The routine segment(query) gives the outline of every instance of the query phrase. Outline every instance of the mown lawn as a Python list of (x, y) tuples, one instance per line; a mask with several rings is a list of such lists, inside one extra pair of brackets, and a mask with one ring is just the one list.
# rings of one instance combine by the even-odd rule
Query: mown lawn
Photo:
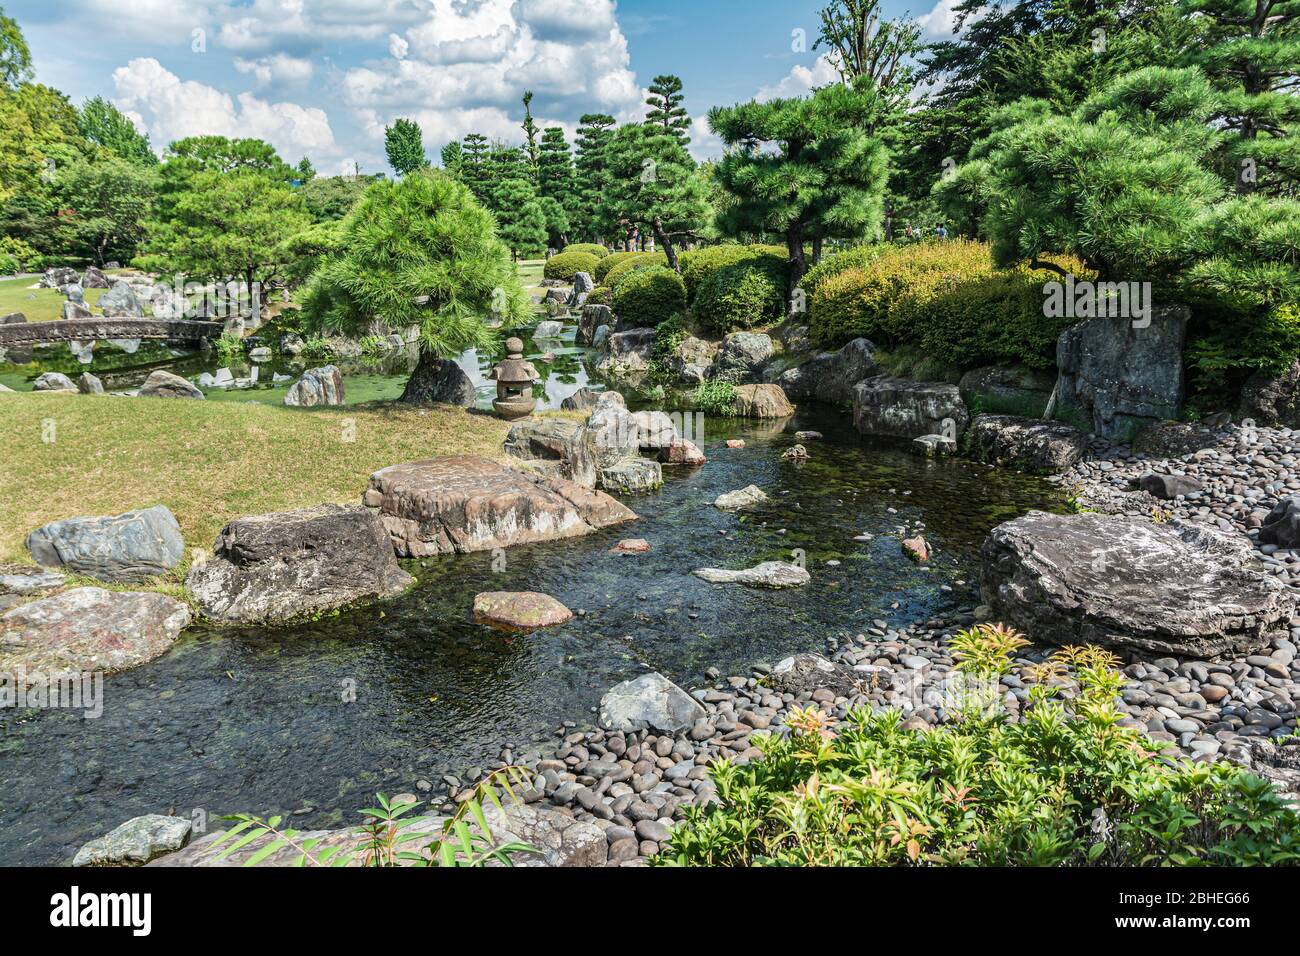
[(0, 561), (31, 562), (23, 543), (29, 531), (52, 520), (77, 515), (113, 514), (162, 503), (175, 513), (189, 548), (210, 549), (221, 526), (231, 518), (328, 502), (359, 503), (371, 473), (390, 464), (448, 454), (477, 454), (499, 460), (508, 425), (490, 416), (449, 408), (421, 409), (379, 405), (332, 409), (296, 409), (258, 404), (96, 396), (17, 393), (0, 395)]

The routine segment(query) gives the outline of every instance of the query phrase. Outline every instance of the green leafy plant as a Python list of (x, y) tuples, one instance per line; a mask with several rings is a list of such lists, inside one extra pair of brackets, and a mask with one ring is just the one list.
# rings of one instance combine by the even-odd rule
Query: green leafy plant
[(570, 247), (563, 252), (549, 258), (544, 267), (543, 274), (544, 278), (571, 282), (578, 272), (593, 273), (601, 258), (585, 250)]
[(788, 253), (782, 246), (723, 244), (693, 250), (683, 253), (680, 259), (681, 273), (686, 284), (690, 301), (694, 302), (704, 282), (720, 269), (743, 263), (759, 267), (777, 282), (781, 290), (778, 300), (783, 296), (788, 268)]
[(733, 331), (763, 326), (780, 320), (782, 312), (784, 284), (767, 269), (757, 265), (742, 262), (716, 269), (702, 282), (695, 300), (694, 314), (703, 326), (716, 333), (723, 334)]
[(615, 286), (612, 299), (613, 309), (621, 321), (636, 327), (655, 327), (675, 316), (680, 316), (686, 309), (686, 295), (684, 283), (679, 275), (665, 266), (651, 266), (631, 272)]
[(733, 383), (721, 380), (710, 380), (703, 383), (691, 392), (690, 401), (693, 408), (707, 414), (722, 417), (733, 415), (732, 406), (736, 389)]

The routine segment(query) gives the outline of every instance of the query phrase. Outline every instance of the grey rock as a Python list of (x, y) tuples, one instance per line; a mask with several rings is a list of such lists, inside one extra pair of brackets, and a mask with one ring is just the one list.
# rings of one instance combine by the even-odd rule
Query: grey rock
[(138, 318), (143, 317), (143, 309), (131, 286), (125, 281), (119, 280), (99, 299), (98, 306), (105, 317), (116, 318)]
[(1202, 490), (1203, 486), (1199, 480), (1193, 477), (1185, 475), (1172, 475), (1151, 473), (1141, 477), (1138, 482), (1139, 489), (1157, 498), (1164, 500), (1173, 500), (1181, 496), (1193, 494)]
[(971, 418), (956, 386), (940, 383), (919, 382), (900, 378), (876, 377), (859, 383), (854, 389), (854, 426), (861, 434), (911, 439), (930, 434), (940, 434), (959, 440)]
[(543, 321), (538, 324), (533, 331), (533, 337), (537, 339), (544, 338), (555, 338), (561, 336), (564, 328), (563, 323), (556, 321)]
[(984, 367), (967, 372), (960, 381), (959, 388), (963, 400), (968, 407), (989, 414), (1004, 414), (1041, 419), (1049, 401), (1056, 381), (1052, 372), (1017, 365)]
[(1241, 407), (1243, 417), (1255, 420), (1258, 424), (1270, 427), (1300, 428), (1300, 359), (1294, 361), (1280, 374), (1257, 373), (1248, 380), (1242, 390)]
[(956, 454), (958, 448), (956, 440), (942, 435), (924, 435), (912, 440), (911, 450), (922, 457), (934, 459), (949, 457)]
[(820, 655), (805, 653), (783, 659), (774, 666), (770, 676), (771, 685), (776, 691), (797, 695), (807, 695), (820, 688), (830, 689), (837, 696), (850, 696), (858, 679), (853, 671)]
[(108, 289), (113, 285), (109, 278), (101, 270), (94, 266), (89, 266), (85, 271), (80, 281), (81, 286), (87, 289)]
[(15, 324), (23, 324), (27, 322), (26, 316), (20, 312), (15, 312), (0, 316), (0, 326)]
[(789, 397), (795, 400), (814, 400), (831, 403), (852, 403), (855, 386), (864, 380), (881, 375), (881, 371), (875, 360), (876, 346), (868, 339), (860, 338), (850, 342), (837, 352), (824, 352), (805, 363), (782, 374), (778, 381)]
[(753, 381), (759, 376), (763, 367), (776, 352), (771, 337), (762, 333), (741, 331), (726, 335), (717, 357), (714, 372), (715, 377), (728, 381), (738, 382)]
[(981, 415), (975, 419), (965, 437), (966, 446), (972, 457), (985, 462), (1011, 466), (1025, 471), (1042, 474), (1055, 474), (1070, 468), (1082, 459), (1087, 449), (1088, 437), (1078, 429), (1062, 422), (1000, 415)]
[(95, 395), (105, 393), (101, 380), (89, 372), (83, 372), (78, 381), (78, 391), (82, 394)]
[(575, 341), (577, 345), (589, 345), (596, 346), (595, 337), (596, 330), (602, 326), (612, 327), (615, 323), (612, 311), (608, 306), (591, 304), (584, 306), (580, 315)]
[(44, 567), (57, 568), (112, 583), (138, 582), (162, 574), (176, 567), (184, 556), (184, 545), (179, 525), (169, 509), (160, 505), (115, 516), (75, 517), (50, 523), (31, 532), (26, 539), (26, 544), (34, 559)]
[[(402, 402), (449, 405), (465, 408), (472, 407), (477, 403), (477, 392), (473, 381), (459, 363), (450, 359), (441, 359), (431, 354), (421, 354), (415, 371), (409, 380), (401, 398)], [(341, 405), (343, 394), (341, 373), (338, 378), (337, 394)]]
[(768, 496), (759, 488), (753, 484), (745, 488), (722, 494), (713, 503), (719, 510), (728, 511), (737, 511), (746, 510), (760, 505), (768, 500)]
[(626, 493), (641, 493), (659, 488), (663, 484), (662, 467), (659, 462), (639, 457), (630, 457), (601, 468), (599, 475), (599, 486), (607, 491)]
[(1259, 533), (1259, 541), (1263, 544), (1272, 544), (1284, 549), (1300, 548), (1300, 496), (1294, 496), (1283, 499), (1275, 506), (1264, 520)]
[(728, 584), (732, 583), (772, 589), (779, 589), (805, 586), (810, 580), (810, 576), (806, 569), (795, 564), (784, 562), (765, 562), (753, 568), (742, 570), (728, 570), (707, 568), (696, 570), (693, 574), (706, 581), (717, 584)]
[(33, 384), (33, 391), (77, 391), (77, 385), (66, 374), (55, 372), (46, 372), (37, 377)]
[(983, 544), (981, 582), (984, 599), (1000, 620), (1015, 626), (1031, 638), (1055, 644), (1095, 644), (1129, 652), (1209, 659), (1236, 652), (1249, 652), (1265, 647), (1273, 633), (1284, 630), (1295, 609), (1295, 598), (1274, 578), (1255, 569), (1248, 540), (1181, 521), (1160, 524), (1138, 519), (1087, 514), (1063, 516), (1035, 512), (996, 527)]
[(188, 843), (192, 829), (190, 820), (180, 817), (153, 814), (137, 817), (125, 822), (108, 834), (86, 843), (76, 855), (72, 864), (77, 867), (92, 866), (141, 866), (162, 855), (179, 850)]
[(509, 456), (523, 461), (555, 463), (554, 474), (588, 488), (596, 487), (598, 472), (593, 434), (586, 424), (557, 418), (530, 418), (514, 424), (503, 446)]
[(61, 309), (61, 319), (65, 321), (84, 321), (94, 318), (93, 314), (85, 304), (69, 300), (63, 303)]
[(643, 328), (612, 334), (608, 340), (608, 351), (601, 354), (596, 363), (595, 367), (598, 374), (616, 377), (626, 377), (635, 381), (649, 371), (656, 335), (655, 329)]
[(707, 715), (704, 707), (682, 689), (659, 673), (648, 673), (615, 686), (602, 697), (599, 709), (599, 724), (607, 730), (629, 733), (648, 729), (663, 733), (674, 733), (688, 728)]
[(204, 394), (198, 387), (182, 377), (163, 370), (155, 370), (148, 377), (139, 391), (141, 397), (192, 399), (205, 399)]
[(686, 336), (678, 345), (677, 349), (667, 362), (669, 370), (680, 383), (700, 385), (713, 373), (720, 347), (717, 343), (711, 342), (692, 336)]
[(294, 407), (314, 407), (343, 405), (346, 393), (342, 372), (333, 364), (305, 371), (301, 377), (289, 390), (284, 399), (284, 405)]

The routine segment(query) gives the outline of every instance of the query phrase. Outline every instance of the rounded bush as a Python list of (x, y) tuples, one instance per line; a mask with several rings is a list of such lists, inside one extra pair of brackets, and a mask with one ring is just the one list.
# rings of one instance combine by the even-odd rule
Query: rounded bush
[[(932, 355), (955, 358), (963, 368), (1017, 361), (1033, 367), (1047, 367), (1054, 361), (1057, 338), (1072, 321), (1043, 315), (1044, 284), (1055, 279), (1055, 274), (1022, 266), (1007, 270), (996, 269), (987, 243), (953, 240), (889, 248), (874, 259), (822, 278), (810, 298), (812, 336), (826, 347), (835, 347), (862, 336), (888, 348), (913, 345)], [(1080, 279), (1096, 278), (1081, 261), (1067, 257), (1050, 257), (1052, 261)]]
[(686, 308), (686, 291), (682, 277), (665, 266), (648, 266), (631, 272), (615, 287), (613, 295), (613, 310), (621, 322), (633, 327), (655, 327), (673, 317), (682, 315)]
[(545, 264), (543, 274), (546, 279), (561, 280), (570, 283), (579, 272), (593, 274), (600, 259), (591, 253), (580, 251), (566, 251), (549, 258)]
[(700, 287), (695, 300), (694, 316), (706, 329), (719, 334), (771, 324), (780, 320), (783, 311), (784, 287), (765, 267), (751, 262), (739, 262), (718, 269), (707, 276)]
[(645, 262), (651, 264), (661, 264), (666, 265), (666, 257), (661, 253), (629, 252), (614, 252), (600, 260), (592, 276), (598, 284), (607, 284), (613, 286), (608, 280), (609, 273), (614, 269), (628, 262)]
[(745, 263), (761, 266), (784, 289), (788, 274), (788, 252), (784, 247), (768, 245), (736, 245), (732, 244), (707, 247), (683, 253), (680, 257), (680, 265), (690, 301), (694, 302), (704, 281), (718, 270), (729, 266)]
[(575, 253), (576, 252), (585, 253), (596, 256), (598, 259), (602, 259), (609, 255), (609, 250), (602, 245), (594, 243), (576, 243), (568, 245), (562, 250), (561, 254)]
[(887, 244), (879, 243), (858, 246), (825, 258), (817, 265), (809, 269), (799, 286), (811, 298), (827, 279), (854, 268), (863, 268), (890, 251), (891, 247)]
[(609, 286), (599, 285), (590, 292), (586, 300), (586, 304), (611, 306), (613, 301), (613, 291)]
[(620, 262), (606, 274), (603, 283), (616, 290), (621, 282), (632, 272), (651, 267), (667, 267), (667, 258), (662, 254), (652, 254), (640, 253), (635, 257)]

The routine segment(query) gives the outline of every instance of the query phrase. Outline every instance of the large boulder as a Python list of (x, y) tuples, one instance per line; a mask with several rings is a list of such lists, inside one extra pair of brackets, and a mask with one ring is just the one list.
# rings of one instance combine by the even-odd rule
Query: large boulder
[(659, 462), (636, 456), (632, 456), (607, 466), (601, 468), (599, 475), (600, 487), (606, 490), (626, 494), (635, 494), (654, 490), (663, 485), (662, 467)]
[(337, 406), (343, 404), (346, 392), (342, 373), (335, 365), (329, 365), (306, 370), (301, 377), (289, 390), (284, 399), (285, 406), (302, 407)]
[(602, 697), (599, 708), (599, 722), (604, 729), (618, 732), (629, 733), (647, 730), (670, 734), (688, 728), (707, 715), (704, 707), (683, 690), (659, 673), (649, 673), (615, 686)]
[(795, 410), (779, 385), (771, 384), (752, 384), (737, 386), (734, 391), (731, 408), (732, 414), (739, 418), (776, 419), (786, 418), (794, 414)]
[(476, 456), (454, 456), (392, 466), (373, 474), (363, 503), (377, 511), (399, 556), (422, 557), (441, 554), (474, 552), (542, 541), (581, 536), (609, 526), (635, 520), (637, 515), (613, 498), (566, 480), (526, 474)]
[(587, 426), (597, 458), (598, 467), (607, 467), (638, 453), (641, 446), (641, 430), (636, 418), (627, 410), (623, 397), (617, 392), (605, 392), (599, 398), (587, 422)]
[(900, 378), (876, 377), (859, 383), (854, 389), (853, 410), (854, 425), (861, 434), (911, 439), (935, 433), (959, 440), (969, 423), (970, 417), (957, 386), (943, 383), (923, 382)]
[(77, 385), (66, 374), (55, 372), (46, 372), (37, 377), (33, 384), (33, 391), (77, 391)]
[(94, 672), (115, 673), (143, 664), (167, 652), (191, 618), (188, 605), (158, 593), (115, 592), (91, 587), (69, 590), (15, 607), (0, 617), (0, 672), (14, 673), (18, 668), (48, 676)]
[(717, 343), (711, 342), (692, 336), (686, 336), (678, 345), (674, 353), (668, 360), (669, 371), (682, 383), (697, 385), (702, 383), (713, 373), (720, 347)]
[(995, 464), (1012, 466), (1032, 473), (1053, 474), (1063, 472), (1081, 460), (1087, 449), (1088, 437), (1069, 424), (1038, 419), (999, 415), (981, 415), (976, 418), (965, 435), (968, 452), (976, 459)]
[(553, 474), (588, 488), (595, 488), (597, 476), (596, 454), (592, 433), (586, 424), (557, 418), (530, 418), (513, 425), (504, 444), (505, 453), (524, 462), (555, 463)]
[(40, 288), (57, 289), (78, 281), (78, 274), (75, 269), (64, 267), (56, 267), (46, 270), (38, 284)]
[(1033, 512), (995, 528), (983, 544), (981, 583), (985, 602), (999, 619), (1016, 627), (1033, 640), (1055, 644), (1096, 644), (1123, 652), (1207, 658), (1257, 651), (1277, 632), (1285, 632), (1296, 603), (1282, 584), (1256, 567), (1249, 540), (1178, 520), (1164, 525), (1131, 518), (1084, 514), (1064, 516)]
[(159, 505), (114, 516), (77, 517), (60, 520), (40, 527), (29, 534), (25, 542), (34, 559), (43, 566), (85, 575), (110, 583), (138, 582), (164, 573), (176, 567), (184, 556), (184, 545), (178, 521), (167, 507)]
[(0, 326), (16, 324), (25, 324), (27, 320), (26, 316), (20, 312), (14, 312), (0, 316)]
[(295, 511), (240, 518), (228, 523), (219, 534), (212, 557), (193, 565), (186, 583), (206, 616), (219, 621), (241, 623), (282, 622), (366, 600), (399, 594), (414, 580), (398, 566), (386, 528), (371, 511), (361, 507), (326, 504)]
[(849, 403), (853, 401), (853, 390), (860, 381), (880, 375), (881, 371), (875, 360), (876, 346), (864, 337), (850, 342), (837, 352), (824, 352), (801, 365), (784, 372), (778, 381), (789, 397), (795, 400), (812, 400), (834, 403)]
[(143, 308), (131, 286), (126, 281), (118, 280), (109, 291), (103, 294), (98, 302), (98, 306), (105, 317), (114, 318), (143, 318)]
[(1144, 424), (1177, 418), (1185, 394), (1183, 351), (1189, 317), (1188, 309), (1178, 308), (1153, 310), (1148, 326), (1141, 327), (1130, 319), (1110, 318), (1090, 319), (1066, 330), (1057, 342), (1059, 415), (1088, 424), (1095, 434), (1111, 440), (1128, 441)]
[(764, 365), (774, 356), (775, 350), (772, 339), (767, 334), (742, 331), (726, 335), (717, 357), (714, 375), (720, 379), (736, 382), (754, 381), (760, 374)]
[(1296, 360), (1280, 373), (1257, 373), (1247, 380), (1241, 394), (1241, 410), (1244, 417), (1253, 419), (1260, 425), (1275, 427), (1300, 428), (1300, 360)]
[(163, 370), (155, 370), (148, 377), (138, 393), (142, 397), (173, 398), (180, 399), (205, 399), (204, 393), (195, 385), (182, 377)]
[(98, 377), (88, 372), (83, 372), (79, 378), (77, 383), (78, 391), (82, 394), (93, 395), (104, 394), (104, 390), (102, 382)]
[(61, 319), (64, 321), (83, 321), (90, 320), (94, 318), (93, 314), (87, 305), (83, 302), (68, 300), (63, 303), (61, 307)]
[[(504, 800), (501, 807), (489, 803), (482, 808), (495, 846), (517, 843), (537, 849), (539, 853), (514, 853), (510, 860), (515, 867), (601, 867), (607, 863), (610, 843), (602, 829), (559, 810)], [(218, 843), (223, 833), (219, 831), (194, 839), (186, 848), (157, 858), (148, 865), (156, 867), (241, 867), (270, 844), (270, 837), (260, 836), (230, 853), (231, 839)], [(364, 853), (357, 852), (358, 838), (355, 826), (331, 831), (320, 830), (300, 833), (298, 841), (312, 841), (316, 855), (330, 850), (349, 867), (367, 866)], [(410, 841), (411, 851), (428, 845), (443, 833), (448, 817), (430, 817), (411, 821), (402, 832), (428, 836)], [(291, 867), (300, 865), (301, 852), (293, 846), (283, 846), (259, 860), (261, 867)], [(397, 866), (416, 866), (418, 861), (401, 859)], [(467, 819), (468, 827), (479, 833), (477, 823)], [(503, 865), (495, 860), (487, 862), (490, 868)]]
[(108, 289), (113, 285), (109, 278), (101, 270), (94, 266), (90, 266), (85, 270), (80, 283), (85, 289)]
[(192, 829), (191, 820), (182, 817), (151, 814), (134, 818), (122, 824), (106, 835), (92, 840), (80, 848), (73, 861), (73, 866), (141, 866), (160, 856), (180, 850), (188, 843)]
[(575, 341), (577, 345), (595, 345), (595, 331), (602, 326), (612, 327), (616, 323), (612, 311), (608, 306), (591, 304), (584, 306), (579, 319)]
[(613, 334), (607, 340), (607, 350), (596, 361), (597, 374), (635, 379), (643, 376), (649, 370), (656, 337), (656, 330), (651, 328), (641, 328)]
[(1035, 418), (1043, 415), (1050, 400), (1055, 383), (1054, 375), (1048, 371), (1018, 365), (982, 367), (968, 372), (960, 379), (959, 388), (962, 399), (968, 407), (992, 414), (1005, 414)]

